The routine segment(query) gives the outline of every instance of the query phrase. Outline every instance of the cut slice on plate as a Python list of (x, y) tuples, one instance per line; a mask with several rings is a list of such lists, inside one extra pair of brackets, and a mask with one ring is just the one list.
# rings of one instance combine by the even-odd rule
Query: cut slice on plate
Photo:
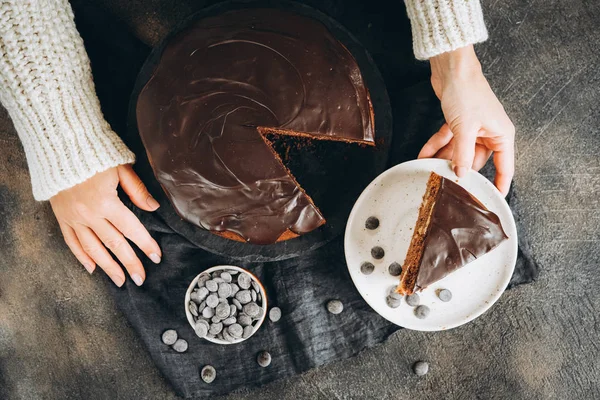
[(504, 231), (497, 215), (489, 210), (478, 200), (458, 184), (433, 172), (429, 178), (411, 241), (403, 267), (403, 271), (397, 291), (401, 294), (410, 294), (423, 289), (463, 266), (491, 251), (508, 238)]

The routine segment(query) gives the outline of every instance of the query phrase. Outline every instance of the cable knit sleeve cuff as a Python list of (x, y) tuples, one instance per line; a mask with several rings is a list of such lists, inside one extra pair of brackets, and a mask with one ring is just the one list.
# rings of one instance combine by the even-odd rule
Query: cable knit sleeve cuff
[(67, 0), (24, 1), (20, 0), (0, 0), (0, 100), (9, 112), (24, 147), (30, 171), (34, 197), (38, 200), (46, 200), (59, 192), (82, 182), (97, 173), (118, 165), (133, 162), (135, 157), (113, 131), (103, 117), (98, 99), (96, 95), (89, 62), (82, 40), (75, 27), (73, 13)]
[(452, 51), (467, 45), (485, 41), (488, 37), (479, 0), (405, 0), (408, 15), (411, 21), (413, 40), (413, 47), (416, 59), (425, 60), (445, 52)]

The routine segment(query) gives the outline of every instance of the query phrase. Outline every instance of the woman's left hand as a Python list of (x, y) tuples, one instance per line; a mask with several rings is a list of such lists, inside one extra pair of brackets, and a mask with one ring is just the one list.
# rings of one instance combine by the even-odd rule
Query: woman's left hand
[(432, 136), (419, 153), (418, 158), (436, 157), (451, 160), (453, 169), (459, 177), (464, 176), (470, 168), (480, 170), (493, 152), (496, 170), (495, 185), (503, 195), (507, 195), (514, 173), (514, 148), (515, 128), (498, 99), (493, 92), (482, 72), (481, 67), (472, 45), (431, 58), (432, 75), (431, 82), (435, 93), (440, 100), (446, 123)]

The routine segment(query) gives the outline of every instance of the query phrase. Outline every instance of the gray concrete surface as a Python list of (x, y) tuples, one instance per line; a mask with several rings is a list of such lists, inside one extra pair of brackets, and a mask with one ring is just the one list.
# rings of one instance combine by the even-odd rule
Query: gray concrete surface
[[(534, 2), (498, 0), (484, 4), (491, 39), (478, 48), (487, 76), (517, 127), (517, 174), (515, 180), (525, 212), (526, 225), (535, 253), (544, 268), (538, 282), (507, 292), (489, 312), (468, 325), (447, 332), (429, 333), (402, 331), (383, 344), (352, 359), (326, 366), (289, 380), (277, 382), (255, 391), (231, 394), (227, 399), (474, 399), (599, 399), (600, 362), (598, 314), (600, 310), (600, 160), (598, 153), (600, 146), (600, 5), (595, 1), (569, 0)], [(88, 276), (65, 247), (48, 204), (33, 202), (24, 154), (6, 112), (0, 111), (0, 328), (0, 399), (100, 399), (175, 398), (106, 292), (98, 276)], [(191, 11), (193, 2), (158, 0), (142, 2), (98, 0), (130, 26), (131, 30), (148, 43), (156, 42), (177, 19)], [(431, 370), (426, 377), (416, 378), (409, 367), (417, 359), (429, 360)]]

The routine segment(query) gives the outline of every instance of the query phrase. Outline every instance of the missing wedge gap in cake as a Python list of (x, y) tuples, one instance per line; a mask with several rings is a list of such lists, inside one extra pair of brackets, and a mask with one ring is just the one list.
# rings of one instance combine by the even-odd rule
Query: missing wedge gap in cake
[(429, 178), (427, 184), (427, 188), (423, 197), (414, 231), (404, 264), (402, 269), (403, 271), (400, 278), (400, 282), (397, 288), (397, 293), (405, 295), (409, 295), (414, 293), (416, 283), (419, 272), (425, 245), (425, 239), (430, 230), (432, 214), (439, 195), (442, 177), (436, 174), (432, 173)]
[(336, 142), (351, 143), (371, 146), (375, 146), (374, 140), (357, 139), (325, 134), (311, 133), (289, 130), (278, 128), (273, 128), (258, 126), (253, 126), (249, 124), (243, 126), (256, 128), (262, 137), (269, 136), (276, 136), (304, 138), (311, 140), (331, 141)]

